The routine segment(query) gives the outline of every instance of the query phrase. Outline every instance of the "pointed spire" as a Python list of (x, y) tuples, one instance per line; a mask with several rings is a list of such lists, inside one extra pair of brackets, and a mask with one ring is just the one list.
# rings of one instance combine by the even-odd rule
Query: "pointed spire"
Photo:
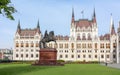
[(18, 21), (17, 32), (20, 33), (21, 29), (20, 24), (20, 20)]
[(96, 23), (96, 16), (95, 9), (94, 7), (93, 14), (93, 18), (92, 16), (93, 23)]
[(37, 28), (40, 28), (39, 24), (39, 20), (38, 19)]
[(120, 20), (119, 22), (119, 29), (120, 27)]
[(74, 8), (72, 8), (72, 18), (71, 23), (74, 23)]
[(111, 15), (111, 20), (110, 31), (111, 35), (116, 34), (114, 26), (114, 22), (112, 16), (112, 12)]
[(38, 18), (37, 28), (37, 32), (40, 33), (42, 33), (40, 31), (39, 20)]
[(117, 31), (120, 32), (120, 20), (119, 22), (119, 26)]
[(94, 7), (93, 17), (95, 18), (96, 16), (95, 9)]
[(114, 23), (113, 22), (112, 13), (111, 14), (111, 27)]
[(16, 28), (21, 29), (20, 24), (20, 19), (18, 22), (18, 27)]
[(111, 12), (111, 16), (110, 25), (110, 34), (112, 31), (113, 21), (112, 14)]
[(72, 17), (74, 17), (74, 8), (72, 8)]
[(112, 25), (111, 34), (111, 35), (116, 34), (115, 30), (114, 25)]

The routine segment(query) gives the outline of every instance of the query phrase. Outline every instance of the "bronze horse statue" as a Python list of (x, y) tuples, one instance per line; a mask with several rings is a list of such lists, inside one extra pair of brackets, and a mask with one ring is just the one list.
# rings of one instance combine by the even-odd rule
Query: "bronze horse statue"
[(50, 31), (48, 35), (47, 31), (46, 29), (44, 36), (39, 43), (39, 48), (48, 48), (47, 44), (46, 43), (53, 41), (56, 43), (56, 40), (54, 35), (54, 31)]

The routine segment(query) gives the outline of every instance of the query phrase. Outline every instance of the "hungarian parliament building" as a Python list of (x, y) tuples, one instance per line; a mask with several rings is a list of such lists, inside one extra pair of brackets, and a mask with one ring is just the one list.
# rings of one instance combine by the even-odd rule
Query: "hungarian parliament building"
[[(120, 63), (120, 23), (118, 24), (119, 26), (117, 29), (117, 31), (115, 31), (114, 24), (112, 17), (112, 14), (111, 17), (109, 33), (99, 36), (98, 33), (98, 27), (96, 17), (95, 9), (94, 8), (93, 14), (91, 20), (87, 19), (83, 19), (75, 20), (74, 15), (74, 9), (72, 9), (72, 15), (70, 29), (70, 34), (69, 36), (55, 35), (56, 40), (57, 44), (56, 44), (53, 42), (51, 42), (47, 43), (48, 47), (52, 48), (56, 48), (57, 52), (57, 60), (72, 61), (81, 61), (90, 62), (94, 61), (112, 63)], [(41, 32), (39, 24), (39, 20), (36, 26), (36, 28), (30, 29), (22, 29), (19, 20), (18, 24), (14, 39), (14, 45), (13, 56), (13, 60), (28, 61), (32, 61), (39, 60), (39, 49), (40, 51), (39, 45), (39, 41), (42, 39), (43, 35)]]

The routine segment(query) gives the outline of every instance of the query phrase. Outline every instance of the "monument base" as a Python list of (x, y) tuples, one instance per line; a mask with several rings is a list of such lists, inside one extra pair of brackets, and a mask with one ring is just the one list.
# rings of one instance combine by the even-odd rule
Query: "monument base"
[(57, 50), (54, 48), (42, 48), (41, 50), (40, 48), (39, 55), (39, 61), (35, 62), (36, 63), (32, 65), (40, 65), (45, 66), (43, 65), (47, 66), (46, 65), (52, 66), (61, 65), (61, 66), (65, 64), (58, 63), (57, 60)]

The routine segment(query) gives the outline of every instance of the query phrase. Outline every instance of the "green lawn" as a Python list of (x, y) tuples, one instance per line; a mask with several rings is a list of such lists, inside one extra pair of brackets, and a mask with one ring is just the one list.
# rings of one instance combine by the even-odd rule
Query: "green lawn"
[(109, 67), (98, 65), (100, 64), (68, 64), (64, 66), (50, 66), (52, 67), (48, 66), (32, 66), (29, 64), (0, 64), (0, 75), (120, 75), (120, 69), (109, 68)]

